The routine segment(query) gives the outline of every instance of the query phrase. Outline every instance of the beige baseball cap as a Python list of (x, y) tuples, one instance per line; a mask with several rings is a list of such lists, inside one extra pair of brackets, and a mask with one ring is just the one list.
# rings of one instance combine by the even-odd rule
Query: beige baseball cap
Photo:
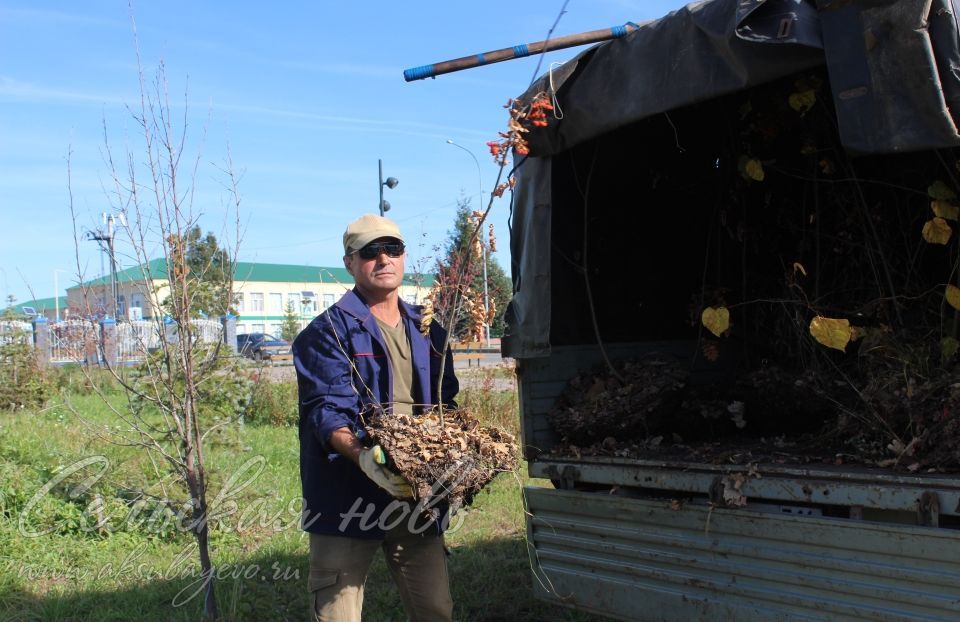
[(397, 224), (387, 218), (371, 214), (365, 214), (358, 219), (350, 223), (344, 233), (343, 238), (344, 253), (349, 254), (365, 246), (376, 239), (386, 237), (394, 238), (403, 241), (403, 237)]

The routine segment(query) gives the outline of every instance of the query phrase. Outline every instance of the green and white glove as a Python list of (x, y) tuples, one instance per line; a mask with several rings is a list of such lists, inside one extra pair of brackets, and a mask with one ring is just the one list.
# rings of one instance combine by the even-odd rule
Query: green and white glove
[(371, 448), (362, 450), (359, 456), (359, 465), (362, 471), (375, 483), (396, 498), (410, 498), (414, 495), (411, 485), (401, 476), (389, 470), (385, 465), (386, 457), (381, 447), (377, 445)]

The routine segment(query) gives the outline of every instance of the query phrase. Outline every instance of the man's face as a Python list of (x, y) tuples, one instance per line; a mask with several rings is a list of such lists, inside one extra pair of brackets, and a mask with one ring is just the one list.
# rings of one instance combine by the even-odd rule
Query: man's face
[(344, 257), (344, 266), (353, 277), (359, 291), (379, 294), (384, 294), (397, 290), (401, 285), (404, 273), (405, 251), (397, 257), (391, 257), (381, 244), (400, 242), (394, 238), (385, 237), (379, 238), (368, 244), (366, 248), (379, 251), (371, 259), (365, 259), (360, 252), (355, 252)]

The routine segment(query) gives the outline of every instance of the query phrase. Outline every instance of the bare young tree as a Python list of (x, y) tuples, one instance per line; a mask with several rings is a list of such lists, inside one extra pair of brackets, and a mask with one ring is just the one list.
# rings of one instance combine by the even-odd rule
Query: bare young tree
[[(156, 480), (143, 485), (141, 495), (167, 507), (178, 518), (179, 526), (191, 532), (198, 550), (206, 619), (220, 618), (214, 587), (215, 571), (209, 545), (211, 508), (208, 496), (210, 475), (204, 457), (205, 440), (220, 427), (232, 424), (241, 413), (229, 413), (216, 419), (206, 414), (203, 400), (244, 375), (232, 373), (236, 360), (221, 342), (203, 342), (194, 322), (203, 302), (210, 300), (209, 284), (204, 279), (205, 270), (224, 272), (223, 262), (190, 265), (188, 246), (202, 213), (193, 207), (201, 156), (187, 154), (188, 105), (184, 95), (183, 116), (175, 120), (165, 70), (162, 62), (151, 80), (146, 76), (137, 50), (140, 85), (140, 106), (128, 108), (138, 130), (137, 147), (127, 145), (122, 154), (115, 154), (104, 121), (104, 156), (110, 184), (107, 193), (113, 211), (124, 215), (131, 258), (141, 269), (142, 295), (152, 309), (163, 309), (163, 313), (153, 313), (154, 331), (160, 336), (157, 348), (139, 366), (136, 374), (109, 369), (127, 393), (127, 407), (121, 408), (104, 401), (105, 406), (123, 426), (96, 426), (87, 421), (89, 431), (110, 442), (136, 447), (148, 453)], [(237, 231), (234, 244), (239, 244), (239, 192), (229, 155), (225, 166), (216, 168), (228, 179), (224, 186)], [(228, 251), (226, 300), (231, 300), (234, 250)], [(218, 281), (223, 287), (223, 273)]]

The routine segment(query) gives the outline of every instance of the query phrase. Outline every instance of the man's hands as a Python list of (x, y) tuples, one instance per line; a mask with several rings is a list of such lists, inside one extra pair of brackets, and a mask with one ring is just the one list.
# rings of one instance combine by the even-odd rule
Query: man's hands
[(371, 448), (362, 450), (358, 457), (358, 464), (362, 471), (375, 483), (396, 498), (409, 498), (413, 496), (412, 486), (401, 476), (391, 471), (384, 465), (385, 457), (382, 448), (378, 445)]

